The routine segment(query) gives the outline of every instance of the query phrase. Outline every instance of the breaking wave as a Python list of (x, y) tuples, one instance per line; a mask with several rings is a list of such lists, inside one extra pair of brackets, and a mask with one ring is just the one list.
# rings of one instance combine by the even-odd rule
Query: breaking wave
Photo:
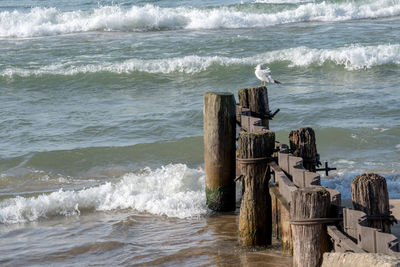
[[(342, 21), (358, 19), (390, 17), (400, 15), (400, 2), (396, 0), (383, 0), (367, 2), (355, 2), (333, 3), (327, 2), (313, 3), (304, 3), (300, 1), (278, 1), (274, 3), (288, 3), (285, 8), (272, 9), (269, 5), (263, 8), (256, 7), (252, 8), (237, 6), (223, 6), (211, 8), (182, 7), (172, 8), (164, 8), (148, 4), (144, 6), (132, 6), (127, 9), (116, 6), (104, 6), (88, 11), (72, 11), (64, 12), (54, 8), (43, 8), (35, 7), (26, 12), (16, 10), (0, 12), (0, 37), (6, 38), (15, 37), (33, 37), (93, 31), (141, 31), (187, 29), (247, 28), (266, 27), (273, 25), (313, 21)], [(272, 2), (264, 0), (265, 4)]]
[(343, 67), (348, 70), (355, 70), (369, 68), (389, 64), (400, 65), (400, 44), (386, 44), (388, 45), (368, 46), (355, 45), (330, 49), (320, 49), (304, 47), (299, 47), (268, 52), (248, 57), (238, 58), (218, 56), (198, 56), (194, 55), (188, 56), (171, 58), (146, 60), (142, 59), (131, 59), (120, 62), (106, 62), (95, 64), (83, 64), (77, 61), (53, 64), (36, 68), (31, 67), (24, 68), (10, 67), (0, 71), (0, 77), (9, 77), (18, 76), (23, 77), (47, 75), (73, 75), (91, 73), (107, 72), (120, 74), (123, 73), (142, 72), (149, 73), (161, 73), (165, 74), (177, 72), (180, 73), (196, 73), (204, 71), (213, 66), (220, 67), (224, 67), (236, 65), (253, 65), (261, 63), (269, 64), (275, 62), (289, 62), (289, 67), (307, 67), (313, 65), (321, 66), (326, 63), (332, 63)]
[(197, 217), (207, 213), (204, 185), (204, 171), (192, 169), (183, 164), (171, 164), (155, 170), (147, 168), (140, 173), (130, 173), (123, 176), (119, 182), (115, 183), (108, 182), (102, 185), (76, 191), (67, 191), (61, 190), (48, 194), (42, 194), (36, 197), (18, 197), (4, 200), (0, 202), (0, 223), (7, 224), (34, 221), (53, 216), (66, 216), (77, 215), (86, 210), (106, 211), (120, 209), (131, 209), (141, 212), (146, 212), (151, 214), (182, 218)]

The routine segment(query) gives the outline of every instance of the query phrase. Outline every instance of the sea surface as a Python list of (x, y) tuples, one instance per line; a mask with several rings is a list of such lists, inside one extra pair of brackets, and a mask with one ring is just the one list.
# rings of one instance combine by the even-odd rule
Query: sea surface
[(268, 86), (271, 110), (281, 109), (269, 126), (281, 143), (287, 143), (289, 131), (310, 125), (316, 132), (317, 146), (321, 159), (339, 170), (330, 173), (335, 179), (323, 179), (323, 184), (341, 191), (344, 198), (348, 198), (351, 179), (362, 172), (376, 172), (387, 178), (390, 198), (400, 198), (400, 0), (313, 1), (291, 0), (202, 1), (196, 0), (113, 1), (77, 0), (0, 0), (0, 266), (40, 265), (80, 266), (103, 265), (157, 265), (174, 266), (245, 265), (287, 266), (291, 259), (281, 254), (275, 245), (268, 249), (245, 249), (237, 246), (237, 212), (223, 215), (212, 214), (205, 206), (202, 131), (203, 94), (209, 91), (237, 93), (240, 88), (259, 86), (253, 67), (260, 62), (270, 67), (274, 78), (283, 84)]

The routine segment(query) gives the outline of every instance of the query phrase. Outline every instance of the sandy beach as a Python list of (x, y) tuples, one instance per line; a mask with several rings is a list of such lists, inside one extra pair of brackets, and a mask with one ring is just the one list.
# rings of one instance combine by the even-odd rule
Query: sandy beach
[[(400, 199), (390, 199), (389, 201), (392, 214), (397, 220), (400, 220)], [(400, 224), (394, 224), (392, 227), (392, 234), (393, 234), (398, 238), (400, 238)]]

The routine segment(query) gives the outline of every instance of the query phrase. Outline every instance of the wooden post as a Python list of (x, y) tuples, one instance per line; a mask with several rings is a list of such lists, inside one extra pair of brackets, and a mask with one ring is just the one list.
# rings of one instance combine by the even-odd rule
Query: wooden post
[(272, 202), (272, 220), (273, 232), (278, 240), (281, 240), (282, 247), (282, 251), (289, 254), (293, 255), (293, 247), (292, 234), (290, 222), (290, 212), (289, 203), (287, 203), (284, 197), (280, 194), (277, 186), (270, 186), (269, 191), (271, 196)]
[(318, 186), (312, 187), (300, 188), (292, 192), (292, 201), (290, 209), (293, 239), (293, 267), (306, 266), (310, 267), (319, 266), (321, 263), (323, 252), (322, 239), (323, 233), (326, 229), (325, 225), (319, 223), (315, 221), (304, 222), (304, 220), (316, 218), (326, 218), (329, 211), (330, 203), (330, 193), (322, 187)]
[[(354, 178), (351, 185), (351, 192), (354, 209), (359, 210), (364, 212), (368, 215), (376, 216), (383, 215), (390, 215), (390, 211), (388, 194), (386, 181), (384, 177), (373, 173), (364, 173), (366, 174), (359, 175)], [(391, 224), (390, 220), (368, 219), (368, 226), (379, 229), (386, 233), (391, 233)]]
[(249, 108), (252, 113), (253, 117), (261, 117), (262, 126), (264, 126), (269, 130), (269, 119), (264, 117), (270, 115), (269, 105), (268, 98), (268, 92), (266, 86), (250, 88), (241, 89), (238, 93), (239, 102), (240, 106), (245, 108)]
[(303, 164), (304, 168), (312, 172), (315, 172), (317, 164), (319, 161), (316, 146), (316, 142), (314, 130), (312, 128), (306, 127), (295, 131), (291, 131), (289, 135), (290, 147), (293, 155), (299, 157), (303, 158)]
[(266, 245), (271, 244), (272, 227), (271, 216), (271, 199), (269, 193), (268, 183), (270, 178), (267, 157), (271, 156), (274, 150), (275, 133), (267, 130), (266, 131), (253, 133), (241, 132), (238, 143), (238, 156), (241, 160), (241, 172), (244, 177), (243, 180), (245, 190), (242, 198), (239, 221), (239, 244), (247, 246)]
[(236, 138), (236, 105), (234, 95), (229, 93), (216, 93), (210, 92), (205, 94), (204, 99), (204, 155), (206, 182), (206, 192), (207, 204), (209, 208), (215, 211), (230, 211), (235, 210), (235, 186), (236, 162), (235, 158)]

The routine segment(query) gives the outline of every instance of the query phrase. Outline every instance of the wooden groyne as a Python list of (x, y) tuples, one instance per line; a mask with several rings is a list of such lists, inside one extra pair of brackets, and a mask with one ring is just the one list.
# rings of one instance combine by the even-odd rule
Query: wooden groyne
[[(355, 210), (342, 207), (340, 192), (321, 186), (320, 175), (316, 172), (333, 170), (326, 163), (325, 168), (316, 168), (320, 165), (319, 156), (316, 149), (315, 134), (311, 128), (302, 128), (289, 134), (290, 147), (275, 140), (275, 133), (269, 129), (269, 121), (278, 113), (279, 109), (272, 113), (269, 108), (267, 87), (244, 88), (238, 92), (239, 102), (236, 106), (235, 121), (232, 122), (230, 111), (228, 119), (223, 117), (228, 113), (211, 111), (218, 115), (209, 116), (210, 94), (205, 95), (204, 122), (205, 162), (213, 161), (213, 164), (205, 163), (207, 199), (210, 208), (222, 206), (233, 207), (235, 199), (229, 198), (228, 203), (214, 204), (215, 200), (210, 200), (210, 192), (221, 186), (242, 180), (243, 190), (239, 219), (238, 240), (241, 245), (250, 246), (269, 245), (273, 236), (282, 242), (282, 250), (293, 255), (293, 266), (318, 266), (322, 264), (323, 254), (327, 252), (378, 253), (400, 257), (399, 243), (396, 237), (390, 233), (390, 226), (395, 220), (389, 211), (386, 183), (381, 178), (367, 174), (353, 182), (352, 193)], [(239, 133), (237, 151), (232, 151), (232, 129), (237, 129)], [(224, 164), (218, 155), (231, 159), (226, 155), (227, 151), (236, 155), (236, 165), (231, 162)], [(218, 166), (221, 177), (228, 174), (229, 178), (219, 178), (212, 169)], [(229, 181), (217, 186), (210, 186), (215, 181)], [(219, 107), (220, 110), (232, 110), (232, 104), (230, 100), (229, 107)], [(229, 129), (229, 133), (214, 126), (208, 125), (223, 125), (224, 129)], [(232, 125), (227, 126), (226, 123), (237, 123), (238, 129)], [(218, 120), (223, 122), (210, 122), (210, 120)], [(230, 174), (237, 173), (236, 179)], [(222, 196), (217, 200), (222, 202)], [(219, 144), (226, 141), (226, 145)], [(234, 95), (228, 94), (231, 99)], [(215, 142), (209, 140), (220, 140)]]

